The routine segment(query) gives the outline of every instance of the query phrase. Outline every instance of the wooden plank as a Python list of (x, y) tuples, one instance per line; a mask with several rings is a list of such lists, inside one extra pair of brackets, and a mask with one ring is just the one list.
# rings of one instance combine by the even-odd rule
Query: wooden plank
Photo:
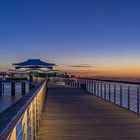
[(95, 140), (140, 140), (140, 117), (136, 114), (114, 105), (90, 94), (88, 94), (81, 90), (67, 87), (57, 85), (49, 84), (49, 90), (47, 100), (44, 106), (43, 114), (42, 115), (40, 127), (37, 135), (37, 139), (40, 140)]

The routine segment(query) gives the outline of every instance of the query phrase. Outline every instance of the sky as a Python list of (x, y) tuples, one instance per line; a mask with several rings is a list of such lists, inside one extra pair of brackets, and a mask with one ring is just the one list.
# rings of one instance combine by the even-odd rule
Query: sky
[(54, 69), (58, 69), (79, 75), (100, 76), (140, 76), (140, 0), (19, 0), (0, 0), (0, 71), (11, 69), (11, 64), (29, 59), (30, 58), (39, 58), (45, 61), (56, 63), (58, 66)]

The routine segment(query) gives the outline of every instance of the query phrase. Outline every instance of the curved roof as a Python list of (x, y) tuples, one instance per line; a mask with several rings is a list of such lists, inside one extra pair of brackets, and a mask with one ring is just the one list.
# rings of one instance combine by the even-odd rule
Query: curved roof
[(12, 65), (20, 67), (35, 67), (39, 68), (44, 67), (51, 67), (55, 65), (56, 64), (44, 62), (39, 59), (30, 59), (24, 62), (18, 63), (16, 63), (12, 64)]

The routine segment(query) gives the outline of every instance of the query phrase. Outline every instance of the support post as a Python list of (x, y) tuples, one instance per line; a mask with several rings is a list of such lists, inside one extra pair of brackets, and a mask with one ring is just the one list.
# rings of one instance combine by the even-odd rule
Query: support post
[(26, 83), (24, 82), (23, 81), (21, 85), (22, 89), (22, 95), (25, 95), (26, 91)]
[(4, 82), (2, 82), (2, 88), (3, 94), (5, 92), (4, 89)]
[(11, 95), (14, 96), (15, 96), (15, 82), (11, 82)]
[(4, 83), (0, 82), (0, 96), (2, 96), (3, 90), (3, 84)]
[(29, 83), (29, 91), (33, 89), (34, 87), (35, 86), (31, 83)]

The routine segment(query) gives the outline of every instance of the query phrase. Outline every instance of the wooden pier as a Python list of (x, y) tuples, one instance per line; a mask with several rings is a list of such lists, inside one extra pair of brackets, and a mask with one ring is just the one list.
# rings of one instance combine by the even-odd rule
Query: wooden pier
[(42, 114), (39, 130), (37, 134), (37, 140), (140, 140), (140, 116), (132, 112), (119, 107), (113, 104), (86, 92), (79, 89), (73, 88), (66, 86), (62, 86), (54, 84), (50, 84), (47, 97)]

